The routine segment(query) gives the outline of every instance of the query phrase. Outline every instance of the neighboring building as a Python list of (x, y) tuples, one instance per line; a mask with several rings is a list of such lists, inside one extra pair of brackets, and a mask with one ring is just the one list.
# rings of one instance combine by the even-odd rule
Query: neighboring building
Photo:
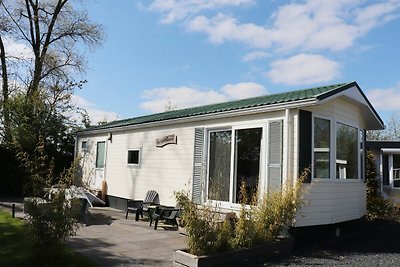
[(395, 197), (398, 201), (400, 197), (400, 141), (367, 141), (366, 145), (368, 150), (370, 150), (374, 155), (377, 168), (378, 176), (381, 182), (380, 186), (383, 196), (388, 197)]
[(260, 195), (270, 190), (279, 190), (286, 181), (297, 179), (306, 167), (311, 167), (311, 172), (305, 181), (308, 192), (304, 204), (297, 217), (296, 226), (324, 225), (358, 219), (365, 215), (366, 208), (364, 174), (364, 158), (365, 130), (384, 129), (382, 121), (356, 82), (346, 83), (258, 97), (217, 104), (172, 111), (113, 122), (91, 128), (77, 133), (76, 144), (76, 153), (83, 157), (82, 170), (83, 178), (90, 180), (93, 187), (98, 188), (106, 181), (110, 206), (123, 209), (127, 199), (143, 199), (147, 191), (153, 189), (159, 193), (161, 204), (175, 205), (174, 192), (184, 189), (190, 189), (194, 200), (200, 203), (211, 200), (220, 204), (221, 208), (229, 210), (239, 210), (238, 193), (241, 181), (245, 181), (249, 193), (258, 187)]

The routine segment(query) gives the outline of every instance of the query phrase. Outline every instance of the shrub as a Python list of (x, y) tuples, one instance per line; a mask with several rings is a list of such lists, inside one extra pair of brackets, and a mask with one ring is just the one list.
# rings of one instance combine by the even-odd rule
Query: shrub
[[(29, 233), (34, 244), (35, 244), (37, 264), (41, 266), (52, 266), (59, 265), (60, 261), (65, 250), (63, 246), (68, 239), (75, 234), (79, 226), (79, 216), (82, 210), (81, 201), (77, 199), (69, 199), (74, 193), (70, 186), (76, 184), (76, 172), (79, 165), (77, 159), (68, 170), (56, 178), (53, 171), (54, 166), (47, 156), (44, 152), (43, 141), (36, 146), (35, 155), (31, 158), (25, 154), (19, 155), (24, 167), (29, 171), (32, 183), (32, 193), (35, 197), (30, 205), (27, 220)], [(71, 194), (66, 198), (66, 193)]]
[(177, 204), (183, 208), (182, 223), (185, 227), (187, 236), (187, 244), (191, 253), (197, 255), (201, 255), (210, 254), (222, 251), (225, 247), (226, 250), (228, 246), (229, 235), (231, 234), (230, 226), (221, 222), (219, 214), (219, 207), (214, 205), (198, 206), (197, 204), (190, 200), (188, 193), (182, 191), (175, 194), (177, 200)]
[[(242, 184), (240, 188), (241, 202), (242, 204), (239, 217), (234, 224), (226, 220), (221, 220), (221, 212), (218, 206), (210, 202), (203, 206), (198, 205), (190, 200), (188, 192), (179, 192), (175, 194), (178, 203), (184, 210), (182, 217), (182, 223), (186, 230), (187, 237), (186, 241), (188, 246), (189, 252), (196, 255), (201, 255), (210, 254), (236, 248), (245, 248), (275, 240), (281, 233), (286, 228), (292, 225), (297, 211), (301, 204), (303, 175), (294, 185), (290, 183), (285, 184), (281, 192), (274, 192), (266, 193), (262, 199), (257, 200), (257, 194), (253, 194), (254, 198), (249, 201), (246, 191), (246, 185)], [(249, 206), (245, 203), (251, 203)]]
[(378, 219), (400, 222), (400, 211), (399, 207), (395, 206), (389, 199), (385, 199), (380, 196), (376, 196), (378, 197), (372, 197), (368, 199), (367, 210), (367, 216), (366, 214), (367, 219), (371, 220)]
[(366, 175), (367, 197), (367, 211), (366, 218), (370, 220), (378, 219), (394, 221), (400, 222), (400, 208), (395, 205), (390, 199), (385, 199), (380, 195), (379, 190), (379, 179), (377, 179), (377, 174), (375, 162), (375, 159), (372, 153), (368, 150), (366, 160)]
[(302, 202), (303, 189), (302, 188), (302, 182), (307, 173), (305, 172), (294, 184), (288, 181), (283, 187), (281, 192), (271, 192), (265, 194), (263, 200), (255, 210), (255, 217), (256, 231), (259, 236), (258, 238), (263, 242), (274, 240), (287, 228), (293, 224), (297, 211), (300, 207)]
[[(42, 252), (40, 253), (53, 253), (59, 249), (72, 235), (74, 235), (78, 227), (78, 216), (80, 211), (79, 206), (79, 200), (74, 199), (69, 203), (66, 202), (65, 195), (65, 187), (58, 187), (58, 191), (52, 194), (48, 194), (43, 198), (34, 199), (27, 218), (28, 222), (28, 228), (32, 238), (32, 240)], [(42, 248), (46, 248), (43, 252)]]
[[(246, 186), (245, 182), (242, 182), (240, 188), (240, 200), (241, 206), (240, 215), (235, 224), (233, 237), (231, 243), (232, 248), (241, 248), (250, 247), (257, 243), (257, 236), (255, 220), (256, 213), (254, 208), (257, 204), (257, 193), (253, 194), (254, 197), (250, 200), (247, 194)], [(250, 206), (246, 204), (250, 202)]]

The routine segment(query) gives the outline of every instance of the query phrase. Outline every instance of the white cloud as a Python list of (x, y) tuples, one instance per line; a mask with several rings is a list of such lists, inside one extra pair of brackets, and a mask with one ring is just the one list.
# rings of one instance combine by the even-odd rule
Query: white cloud
[(270, 57), (271, 55), (271, 54), (264, 51), (253, 51), (249, 53), (248, 53), (242, 57), (242, 60), (246, 62), (257, 60)]
[(389, 88), (383, 89), (377, 89), (367, 90), (366, 94), (368, 98), (371, 102), (374, 107), (380, 110), (387, 111), (400, 111), (400, 83), (399, 83), (394, 86)]
[(212, 43), (219, 44), (229, 41), (234, 41), (246, 44), (250, 47), (268, 49), (274, 48), (278, 51), (290, 51), (296, 49), (301, 49), (305, 51), (312, 51), (324, 49), (334, 51), (338, 51), (351, 47), (356, 39), (364, 35), (374, 28), (395, 18), (400, 7), (400, 0), (389, 0), (376, 4), (367, 4), (361, 0), (338, 0), (334, 1), (318, 0), (309, 0), (300, 4), (296, 2), (279, 7), (271, 16), (272, 23), (268, 26), (251, 23), (241, 23), (236, 18), (220, 13), (210, 18), (203, 15), (199, 15), (184, 24), (189, 31), (200, 32), (207, 34), (209, 39)]
[(204, 16), (198, 16), (188, 22), (186, 26), (189, 31), (198, 32), (203, 32), (207, 34), (211, 42), (217, 44), (221, 44), (227, 41), (236, 41), (244, 43), (251, 47), (260, 48), (268, 48), (271, 44), (270, 31), (264, 27), (251, 23), (240, 24), (235, 18), (220, 13), (211, 19)]
[(265, 87), (259, 84), (251, 82), (246, 82), (248, 83), (228, 84), (224, 85), (220, 90), (230, 98), (235, 99), (239, 99), (262, 95), (267, 93), (266, 92)]
[[(76, 95), (72, 95), (71, 100), (72, 104), (79, 108), (85, 109), (87, 111), (92, 124), (96, 124), (101, 121), (113, 121), (118, 119), (118, 114), (114, 112), (106, 111), (99, 109), (95, 104), (90, 102), (84, 98)], [(73, 114), (72, 117), (77, 120), (81, 119), (79, 115), (80, 114)]]
[(6, 37), (3, 40), (6, 52), (6, 56), (12, 59), (14, 58), (23, 59), (33, 59), (34, 57), (32, 50), (27, 46), (23, 43), (17, 42), (11, 38)]
[(189, 87), (167, 87), (144, 90), (143, 98), (147, 100), (140, 105), (141, 108), (152, 112), (160, 112), (165, 111), (165, 108), (168, 102), (180, 109), (185, 108), (215, 103), (223, 102), (236, 99), (244, 98), (266, 94), (264, 86), (254, 83), (241, 83), (237, 84), (226, 84), (219, 90), (215, 90), (211, 89), (207, 90), (203, 90)]
[(386, 23), (398, 17), (400, 15), (392, 12), (400, 8), (400, 0), (390, 0), (379, 3), (376, 3), (369, 6), (356, 12), (356, 20), (358, 25), (360, 25), (360, 32), (366, 32), (375, 27), (381, 24)]
[(161, 22), (166, 24), (173, 23), (177, 21), (183, 20), (190, 16), (206, 10), (214, 10), (229, 6), (237, 7), (238, 6), (252, 4), (255, 0), (155, 0), (149, 5), (148, 9), (151, 11), (161, 12), (163, 16)]
[(338, 63), (320, 55), (310, 54), (301, 54), (282, 60), (278, 60), (271, 63), (271, 70), (266, 74), (273, 82), (291, 85), (304, 85), (328, 81), (333, 79), (339, 75), (339, 65)]

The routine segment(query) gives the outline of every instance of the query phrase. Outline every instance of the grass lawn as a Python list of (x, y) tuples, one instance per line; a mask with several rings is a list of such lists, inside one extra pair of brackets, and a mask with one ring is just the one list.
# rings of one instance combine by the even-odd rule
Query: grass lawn
[(23, 220), (16, 218), (12, 218), (10, 213), (0, 210), (0, 266), (4, 267), (11, 266), (51, 266), (55, 264), (58, 266), (84, 266), (86, 267), (97, 266), (88, 259), (77, 253), (68, 247), (65, 247), (58, 258), (54, 259), (44, 259), (40, 257), (40, 251), (36, 250), (30, 239), (25, 222)]

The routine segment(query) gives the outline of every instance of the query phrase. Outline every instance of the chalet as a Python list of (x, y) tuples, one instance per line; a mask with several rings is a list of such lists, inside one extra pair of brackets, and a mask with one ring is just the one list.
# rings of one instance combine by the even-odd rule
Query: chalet
[(260, 197), (269, 190), (279, 190), (284, 182), (296, 180), (306, 167), (311, 169), (304, 185), (307, 189), (304, 204), (296, 219), (296, 226), (328, 225), (358, 219), (366, 214), (366, 189), (364, 175), (365, 130), (383, 129), (383, 122), (356, 82), (345, 83), (263, 96), (166, 112), (111, 122), (78, 132), (76, 138), (76, 154), (82, 157), (82, 178), (89, 181), (93, 188), (104, 189), (106, 184), (109, 205), (116, 208), (125, 209), (126, 199), (143, 199), (148, 190), (157, 190), (161, 204), (175, 205), (174, 192), (184, 189), (189, 189), (195, 202), (202, 203), (211, 200), (227, 210), (238, 210), (239, 186), (244, 180), (250, 193), (257, 187)]

